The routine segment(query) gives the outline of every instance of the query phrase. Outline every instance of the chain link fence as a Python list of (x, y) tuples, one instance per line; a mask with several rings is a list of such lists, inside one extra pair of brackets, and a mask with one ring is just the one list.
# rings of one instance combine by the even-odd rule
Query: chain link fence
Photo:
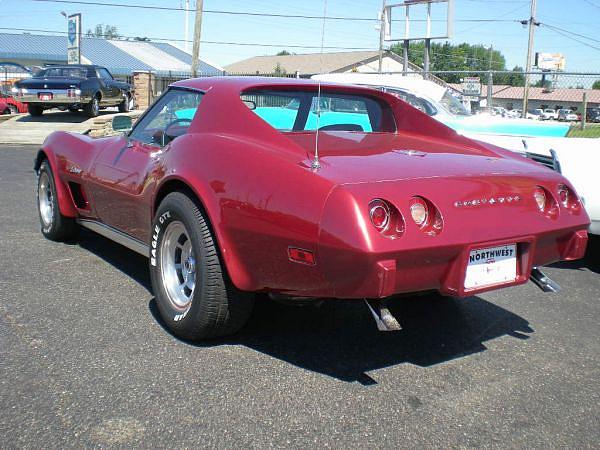
[(600, 107), (600, 73), (542, 72), (486, 71), (488, 72), (435, 72), (431, 74), (445, 82), (450, 90), (475, 112), (480, 109), (484, 108), (503, 114), (512, 111), (519, 111), (523, 109), (525, 97), (527, 97), (527, 110), (525, 114), (539, 115), (541, 109), (547, 114), (541, 120), (567, 120), (565, 111), (561, 117), (552, 114), (552, 109), (557, 115), (559, 110), (570, 110), (576, 115), (581, 115), (586, 108), (591, 110)]
[[(424, 78), (442, 87), (464, 105), (467, 110), (474, 114), (484, 112), (509, 118), (524, 118), (535, 120), (571, 122), (573, 128), (597, 127), (600, 132), (600, 73), (550, 72), (482, 71), (444, 71), (425, 74), (413, 72), (408, 73), (410, 77)], [(148, 88), (149, 101), (152, 101), (166, 90), (170, 84), (190, 77), (191, 73), (179, 72), (155, 73)], [(226, 76), (250, 76), (300, 78), (310, 78), (313, 74), (283, 73), (227, 73)], [(396, 77), (403, 77), (401, 72), (384, 74)], [(524, 111), (524, 100), (527, 95), (527, 106)], [(128, 81), (132, 82), (132, 78), (128, 76)]]

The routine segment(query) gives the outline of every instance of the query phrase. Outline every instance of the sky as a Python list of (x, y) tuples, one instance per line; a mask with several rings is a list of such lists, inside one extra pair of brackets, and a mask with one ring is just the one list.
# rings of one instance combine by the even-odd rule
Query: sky
[[(322, 16), (326, 2), (327, 16), (377, 19), (383, 0), (205, 0), (202, 28), (202, 40), (222, 43), (203, 43), (200, 50), (201, 58), (222, 66), (257, 55), (270, 55), (284, 49), (296, 53), (320, 52), (323, 24), (321, 19), (266, 17), (218, 14), (209, 11), (237, 11), (259, 13)], [(66, 22), (59, 12), (83, 13), (83, 30), (93, 28), (97, 23), (115, 25), (121, 35), (160, 38), (167, 40), (183, 40), (185, 13), (181, 11), (165, 11), (60, 3), (48, 3), (29, 0), (0, 0), (0, 32), (12, 32), (4, 28), (16, 28), (66, 31)], [(559, 27), (592, 39), (574, 36), (568, 38), (545, 26), (536, 27), (534, 51), (563, 53), (566, 57), (566, 71), (600, 72), (600, 35), (597, 31), (600, 20), (600, 0), (538, 0), (537, 20), (550, 26)], [(456, 0), (454, 31), (450, 42), (457, 43), (481, 44), (501, 51), (506, 58), (508, 68), (518, 65), (525, 67), (528, 32), (517, 20), (528, 19), (530, 10), (530, 0)], [(325, 20), (324, 47), (378, 49), (379, 34), (376, 21)], [(105, 3), (112, 3), (177, 7), (184, 6), (184, 0), (96, 0)], [(507, 22), (472, 22), (473, 19), (497, 19)], [(444, 15), (436, 10), (433, 17), (439, 19)], [(190, 37), (193, 24), (193, 14), (190, 14)], [(571, 38), (586, 42), (592, 46), (583, 45)], [(443, 27), (443, 21), (437, 21), (435, 27)], [(418, 32), (420, 26), (416, 22), (413, 31)], [(245, 45), (240, 44), (268, 44), (273, 46)]]

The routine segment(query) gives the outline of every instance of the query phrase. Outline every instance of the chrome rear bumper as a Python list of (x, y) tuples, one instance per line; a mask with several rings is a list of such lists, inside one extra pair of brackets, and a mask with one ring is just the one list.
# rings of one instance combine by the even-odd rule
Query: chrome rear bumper
[[(27, 92), (18, 96), (19, 101), (24, 103), (47, 104), (51, 105), (62, 104), (73, 104), (85, 102), (87, 99), (80, 95), (72, 96), (68, 96), (68, 90), (64, 89), (60, 90), (56, 89), (28, 89)], [(38, 95), (42, 93), (48, 93), (52, 94), (52, 99), (48, 100), (42, 100)]]

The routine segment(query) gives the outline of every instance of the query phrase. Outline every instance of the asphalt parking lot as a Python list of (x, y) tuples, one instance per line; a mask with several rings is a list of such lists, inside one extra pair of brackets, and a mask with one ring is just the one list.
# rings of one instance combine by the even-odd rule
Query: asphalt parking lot
[(63, 245), (46, 240), (40, 235), (35, 200), (35, 180), (32, 163), (36, 147), (0, 147), (0, 203), (3, 215), (0, 230), (0, 442), (1, 448), (128, 447), (434, 447), (476, 447), (597, 448), (600, 438), (600, 250), (597, 240), (585, 260), (549, 267), (546, 272), (564, 288), (560, 294), (543, 294), (533, 283), (465, 299), (432, 296), (398, 300), (393, 308), (404, 330), (380, 334), (362, 303), (335, 301), (318, 308), (297, 308), (261, 301), (246, 329), (234, 338), (198, 345), (178, 341), (163, 328), (156, 312), (145, 259), (99, 236), (83, 231), (78, 242)]

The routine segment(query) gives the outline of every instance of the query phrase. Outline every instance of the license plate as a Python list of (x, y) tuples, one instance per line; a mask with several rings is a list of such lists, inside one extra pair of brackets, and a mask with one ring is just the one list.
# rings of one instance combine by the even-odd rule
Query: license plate
[(47, 101), (52, 100), (53, 96), (53, 94), (51, 93), (39, 93), (38, 96), (39, 99), (43, 101)]
[(466, 270), (466, 275), (464, 285), (465, 289), (470, 289), (511, 282), (516, 280), (517, 274), (516, 244), (508, 244), (501, 246), (471, 250)]

